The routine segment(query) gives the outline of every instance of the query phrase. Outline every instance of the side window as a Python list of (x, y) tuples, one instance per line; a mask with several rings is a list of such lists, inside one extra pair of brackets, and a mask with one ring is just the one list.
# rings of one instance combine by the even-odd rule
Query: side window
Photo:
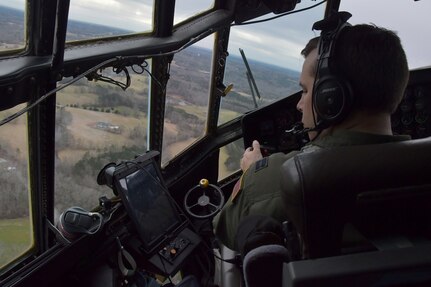
[[(206, 121), (208, 112), (209, 86), (212, 55), (212, 51), (207, 48), (195, 44), (176, 54), (173, 59), (170, 69), (170, 79), (167, 86), (167, 90), (164, 127), (162, 160), (162, 164), (166, 164), (170, 160), (205, 134)], [(213, 36), (209, 36), (210, 39), (206, 38), (204, 44), (213, 41)]]
[[(0, 193), (0, 268), (11, 262), (27, 251), (32, 247), (34, 242), (29, 199), (28, 172), (28, 153), (27, 130), (27, 120), (25, 116), (21, 116), (4, 125), (0, 126), (0, 180), (2, 189)], [(1, 120), (20, 110), (26, 106), (25, 103), (14, 108), (0, 112), (0, 118)]]
[[(131, 159), (135, 156), (146, 152), (148, 94), (149, 76), (144, 74), (137, 75), (131, 72), (131, 86), (125, 91), (115, 85), (102, 82), (89, 82), (83, 79), (57, 93), (56, 128), (56, 140), (55, 199), (55, 207), (56, 217), (66, 209), (72, 206), (78, 206), (90, 210), (98, 205), (98, 198), (103, 195), (111, 196), (112, 192), (105, 186), (98, 186), (96, 182), (98, 172), (108, 163)], [(107, 76), (116, 81), (125, 82), (124, 74), (117, 75), (108, 68), (103, 71), (103, 75)]]
[[(222, 100), (219, 119), (219, 125), (242, 115), (247, 112), (271, 103), (294, 93), (300, 90), (298, 83), (303, 60), (300, 53), (310, 39), (316, 36), (311, 28), (313, 21), (322, 20), (324, 13), (324, 4), (307, 11), (288, 15), (271, 21), (241, 26), (235, 26), (231, 28), (227, 60), (224, 81), (225, 85), (232, 84), (233, 88)], [(307, 1), (303, 1), (296, 6), (296, 10), (312, 5)], [(250, 74), (240, 51), (242, 49), (250, 69)], [(304, 21), (305, 15), (310, 20)], [(272, 17), (267, 14), (266, 18)]]

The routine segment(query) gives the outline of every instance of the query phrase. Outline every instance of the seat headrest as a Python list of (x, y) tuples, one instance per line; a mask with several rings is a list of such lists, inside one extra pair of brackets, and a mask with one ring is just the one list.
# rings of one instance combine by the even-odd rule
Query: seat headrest
[(281, 169), (283, 175), (281, 184), (288, 215), (307, 246), (310, 258), (332, 255), (340, 244), (343, 227), (354, 207), (358, 194), (366, 192), (375, 192), (379, 193), (392, 192), (403, 192), (426, 186), (431, 186), (431, 138), (381, 144), (351, 146), (323, 149), (307, 153), (301, 153), (285, 162)]

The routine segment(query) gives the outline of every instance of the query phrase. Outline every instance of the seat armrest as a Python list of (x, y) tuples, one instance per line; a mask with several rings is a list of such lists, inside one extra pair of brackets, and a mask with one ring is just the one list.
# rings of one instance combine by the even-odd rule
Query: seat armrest
[[(240, 269), (234, 264), (222, 261), (216, 257), (215, 262), (216, 269), (214, 279), (215, 277), (215, 284), (219, 286), (228, 287), (237, 287), (242, 286), (242, 277)], [(219, 243), (219, 249), (214, 250), (216, 254), (221, 258), (225, 260), (231, 259), (235, 258), (238, 254), (236, 251), (232, 250), (225, 246), (221, 243)]]
[(263, 245), (256, 248), (247, 253), (243, 262), (243, 269), (245, 284), (246, 287), (271, 286), (277, 287), (278, 286), (282, 286), (282, 275), (283, 263), (290, 261), (289, 260), (289, 255), (287, 250), (284, 246), (273, 244), (268, 245)]

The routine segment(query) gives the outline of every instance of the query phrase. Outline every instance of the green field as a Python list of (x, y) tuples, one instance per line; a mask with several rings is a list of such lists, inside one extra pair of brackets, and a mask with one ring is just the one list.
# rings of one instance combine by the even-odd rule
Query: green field
[(33, 241), (30, 222), (30, 218), (21, 218), (17, 219), (4, 219), (0, 220), (0, 268), (21, 255), (27, 251), (32, 245)]

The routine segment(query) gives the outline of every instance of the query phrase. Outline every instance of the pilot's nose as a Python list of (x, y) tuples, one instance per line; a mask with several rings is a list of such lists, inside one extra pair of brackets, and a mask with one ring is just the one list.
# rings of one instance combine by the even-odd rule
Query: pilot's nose
[(297, 104), (296, 109), (300, 112), (302, 113), (303, 109), (302, 106), (303, 108), (303, 104), (302, 102), (303, 98), (302, 96)]

